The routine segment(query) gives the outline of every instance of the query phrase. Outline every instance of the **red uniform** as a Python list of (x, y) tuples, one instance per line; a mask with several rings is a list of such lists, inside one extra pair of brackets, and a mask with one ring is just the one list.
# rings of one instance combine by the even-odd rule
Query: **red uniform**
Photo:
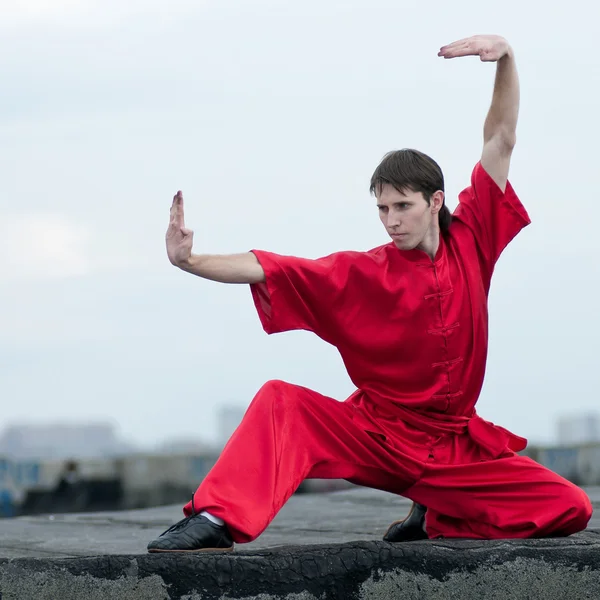
[[(400, 251), (392, 242), (367, 252), (340, 252), (315, 260), (254, 251), (266, 274), (266, 283), (250, 286), (263, 329), (269, 334), (298, 329), (308, 330), (337, 347), (357, 391), (342, 403), (305, 388), (279, 381), (268, 382), (255, 397), (242, 422), (194, 496), (195, 510), (205, 510), (225, 520), (236, 542), (252, 541), (262, 532), (305, 478), (339, 478), (402, 495), (428, 507), (426, 525), (429, 537), (501, 538), (567, 535), (585, 528), (591, 515), (591, 504), (583, 490), (528, 458), (515, 454), (526, 447), (526, 440), (482, 419), (474, 411), (484, 380), (488, 343), (488, 294), (494, 266), (505, 246), (531, 221), (509, 182), (504, 194), (479, 163), (474, 168), (470, 186), (462, 192), (448, 235), (442, 236), (434, 261), (421, 250)], [(191, 502), (183, 508), (187, 516), (191, 511)]]

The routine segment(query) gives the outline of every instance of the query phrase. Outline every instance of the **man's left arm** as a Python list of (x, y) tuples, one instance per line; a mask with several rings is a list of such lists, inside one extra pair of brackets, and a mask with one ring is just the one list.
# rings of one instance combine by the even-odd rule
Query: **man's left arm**
[(484, 144), (480, 164), (504, 193), (506, 188), (511, 157), (516, 140), (516, 130), (518, 118), (520, 96), (519, 81), (513, 51), (507, 41), (500, 36), (490, 35), (481, 35), (460, 40), (441, 48), (438, 55), (448, 59), (464, 56), (479, 56), (482, 62), (497, 62), (497, 67), (492, 102), (484, 126)]
[(530, 221), (529, 216), (508, 179), (510, 161), (515, 143), (519, 103), (519, 84), (512, 49), (503, 37), (486, 35), (467, 38), (441, 48), (439, 54), (445, 58), (468, 56), (478, 56), (482, 62), (497, 62), (495, 83), (492, 101), (484, 126), (484, 145), (481, 158), (471, 174), (471, 185), (459, 194), (459, 203), (453, 214), (453, 220), (466, 226), (473, 234), (488, 283), (497, 261), (506, 246)]

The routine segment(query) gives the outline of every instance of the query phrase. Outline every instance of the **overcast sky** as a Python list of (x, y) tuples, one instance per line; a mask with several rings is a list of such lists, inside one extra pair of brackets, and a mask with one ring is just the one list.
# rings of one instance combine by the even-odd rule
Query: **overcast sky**
[(451, 208), (480, 156), (483, 124), (491, 96), (495, 66), (470, 57), (448, 61), (436, 57), (441, 45), (480, 32), (507, 36), (515, 49), (522, 86), (521, 114), (510, 179), (534, 221), (504, 252), (492, 284), (489, 368), (478, 412), (535, 442), (552, 440), (558, 415), (597, 408), (600, 379), (596, 341), (600, 332), (599, 296), (598, 163), (600, 68), (597, 44), (599, 5), (591, 1), (528, 3), (521, 0), (433, 2), (378, 0), (203, 0), (1, 0), (0, 7), (0, 387), (3, 408), (0, 424), (113, 420), (124, 437), (146, 446), (182, 436), (214, 440), (217, 407), (230, 403), (246, 406), (266, 379), (286, 379), (343, 400), (353, 389), (336, 350), (305, 331), (267, 337), (260, 327), (247, 286), (227, 286), (200, 280), (170, 267), (163, 239), (172, 195), (180, 188), (185, 193), (188, 225), (195, 230), (196, 252), (238, 252), (256, 248), (315, 258), (342, 249), (364, 250), (389, 242), (368, 192), (370, 176), (385, 151), (414, 146), (435, 158), (444, 169)]

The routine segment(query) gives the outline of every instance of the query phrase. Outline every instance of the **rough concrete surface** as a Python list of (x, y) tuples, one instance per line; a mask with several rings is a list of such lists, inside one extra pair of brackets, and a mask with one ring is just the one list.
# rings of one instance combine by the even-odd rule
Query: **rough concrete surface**
[[(117, 513), (28, 517), (0, 521), (0, 599), (86, 599), (115, 598), (125, 600), (153, 599), (220, 600), (335, 600), (431, 599), (534, 600), (600, 599), (600, 531), (595, 517), (588, 531), (566, 539), (486, 541), (449, 540), (427, 541), (393, 545), (379, 541), (390, 522), (405, 515), (410, 504), (401, 498), (373, 490), (357, 489), (329, 494), (301, 495), (292, 498), (264, 534), (253, 543), (236, 547), (235, 553), (195, 554), (146, 554), (146, 543), (181, 516), (181, 506)], [(600, 490), (587, 490), (593, 500), (600, 500)]]

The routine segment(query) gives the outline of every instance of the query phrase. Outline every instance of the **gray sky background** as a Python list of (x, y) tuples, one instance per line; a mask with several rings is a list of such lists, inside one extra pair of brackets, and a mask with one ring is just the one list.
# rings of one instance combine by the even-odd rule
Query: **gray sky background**
[(335, 349), (308, 333), (263, 334), (246, 286), (226, 286), (200, 280), (170, 267), (163, 247), (171, 197), (178, 188), (185, 192), (188, 225), (195, 230), (195, 252), (239, 252), (254, 248), (313, 257), (344, 249), (365, 250), (388, 241), (368, 192), (369, 176), (386, 150), (414, 146), (432, 155), (444, 168), (449, 204), (453, 207), (480, 155), (483, 123), (491, 96), (495, 66), (470, 57), (448, 61), (436, 57), (439, 46), (478, 32), (505, 35), (515, 48), (522, 85), (520, 124), (510, 179), (534, 221), (508, 248), (498, 265), (492, 287), (489, 367), (479, 413), (535, 441), (552, 440), (557, 415), (597, 409), (600, 380), (595, 341), (600, 330), (597, 215), (600, 70), (597, 45), (598, 4), (588, 1), (530, 3), (508, 0), (501, 3), (364, 0), (283, 2), (272, 0), (172, 0), (169, 5), (162, 0), (2, 0), (0, 7), (0, 165), (0, 390), (3, 410), (0, 424), (114, 420), (123, 436), (147, 447), (177, 437), (215, 438), (215, 409), (228, 402), (246, 406), (264, 381), (280, 377), (343, 400), (353, 389)]

